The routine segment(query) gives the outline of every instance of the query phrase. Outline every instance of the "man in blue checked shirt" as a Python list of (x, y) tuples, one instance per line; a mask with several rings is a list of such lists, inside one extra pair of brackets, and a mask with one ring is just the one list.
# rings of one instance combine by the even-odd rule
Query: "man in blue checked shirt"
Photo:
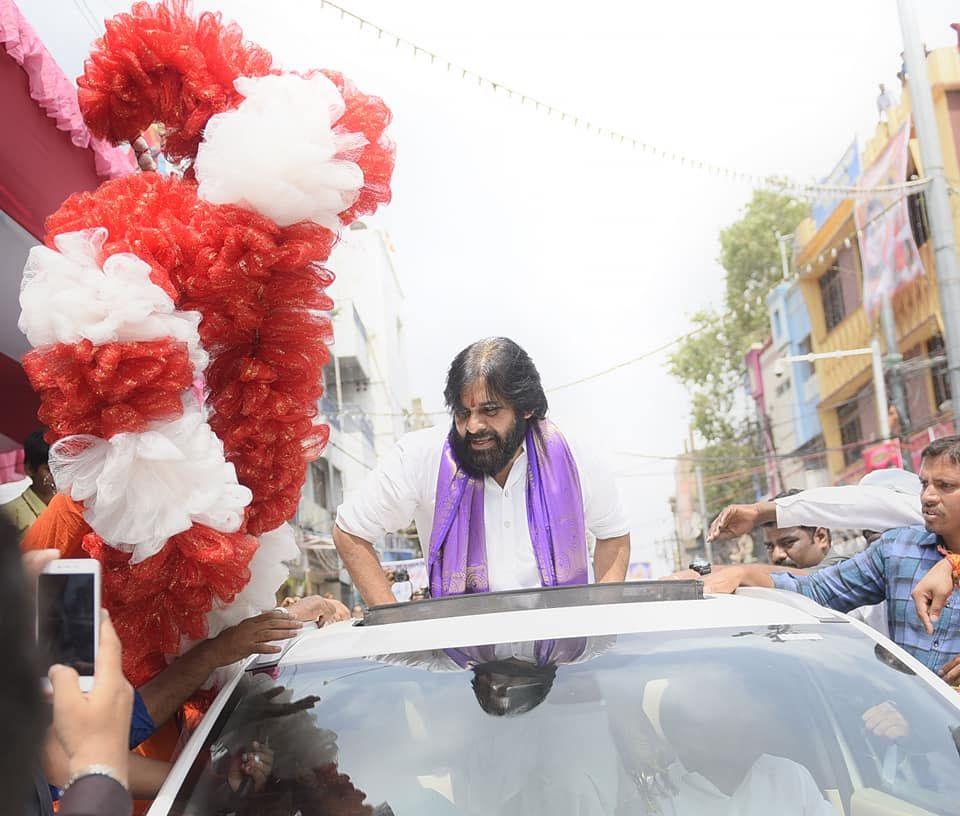
[(824, 606), (843, 612), (886, 600), (890, 638), (951, 684), (960, 684), (960, 596), (955, 590), (941, 612), (928, 629), (920, 617), (912, 595), (915, 588), (928, 571), (945, 560), (938, 549), (960, 554), (960, 436), (949, 436), (931, 443), (923, 452), (920, 472), (923, 525), (888, 530), (866, 550), (843, 562), (809, 575), (770, 571), (770, 566), (747, 565), (730, 567), (706, 577), (705, 591), (728, 593), (740, 586), (775, 587), (799, 592)]

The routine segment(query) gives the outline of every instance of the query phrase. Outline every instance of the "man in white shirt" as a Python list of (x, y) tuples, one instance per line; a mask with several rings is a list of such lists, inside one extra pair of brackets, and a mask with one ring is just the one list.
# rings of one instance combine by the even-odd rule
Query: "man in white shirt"
[[(333, 536), (339, 553), (361, 595), (370, 606), (395, 601), (371, 543), (415, 520), (426, 560), (432, 596), (624, 580), (630, 552), (629, 528), (611, 476), (568, 442), (546, 416), (548, 404), (535, 365), (523, 349), (507, 338), (492, 338), (472, 344), (457, 355), (448, 372), (444, 398), (453, 415), (452, 427), (424, 429), (404, 436), (357, 491), (340, 506)], [(587, 553), (587, 529), (597, 538), (592, 565)]]
[(919, 480), (915, 474), (899, 469), (892, 468), (872, 472), (864, 476), (858, 485), (847, 485), (812, 488), (764, 502), (728, 506), (717, 517), (710, 528), (708, 536), (712, 541), (733, 538), (752, 531), (757, 525), (772, 524), (779, 529), (802, 526), (819, 527), (829, 529), (861, 529), (878, 533), (891, 529), (922, 524)]

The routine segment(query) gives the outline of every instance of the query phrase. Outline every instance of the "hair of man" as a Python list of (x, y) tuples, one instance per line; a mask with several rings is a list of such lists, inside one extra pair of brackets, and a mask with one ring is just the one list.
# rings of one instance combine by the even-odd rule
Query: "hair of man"
[(44, 439), (42, 430), (35, 430), (29, 434), (23, 444), (24, 452), (24, 462), (27, 468), (34, 473), (42, 466), (48, 464), (50, 447)]
[(539, 374), (530, 356), (516, 342), (504, 337), (492, 337), (475, 342), (458, 353), (452, 362), (447, 375), (444, 396), (446, 406), (453, 413), (461, 404), (461, 398), (465, 389), (474, 383), (481, 381), (485, 384), (488, 394), (505, 400), (522, 418), (529, 414), (531, 420), (541, 420), (547, 415), (548, 403)]
[(938, 459), (945, 456), (955, 465), (960, 466), (960, 435), (951, 435), (935, 440), (925, 447), (921, 454), (921, 462), (928, 459)]

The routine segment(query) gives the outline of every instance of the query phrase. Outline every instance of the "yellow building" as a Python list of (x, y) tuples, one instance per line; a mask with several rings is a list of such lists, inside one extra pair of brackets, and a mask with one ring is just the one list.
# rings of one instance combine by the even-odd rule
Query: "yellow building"
[[(795, 265), (811, 321), (810, 347), (815, 353), (867, 347), (877, 329), (862, 305), (863, 282), (852, 200), (844, 200), (817, 230), (810, 218), (797, 229)], [(869, 355), (817, 361), (815, 365), (821, 398), (818, 408), (831, 476), (835, 482), (855, 481), (863, 472), (862, 443), (880, 437)], [(934, 260), (922, 194), (908, 197), (910, 221), (926, 274), (900, 290), (893, 299), (899, 349), (906, 360), (943, 354), (943, 333)], [(927, 63), (947, 177), (960, 180), (960, 51), (953, 46), (930, 52)], [(920, 448), (935, 435), (944, 434), (944, 404), (950, 397), (945, 365), (916, 369), (905, 376), (910, 420), (908, 449)], [(872, 139), (864, 148), (859, 162), (862, 169), (869, 168), (910, 113), (909, 82), (902, 90), (901, 104), (888, 110), (888, 121), (879, 123)], [(924, 173), (914, 132), (910, 136), (907, 178)], [(960, 231), (960, 197), (951, 196), (955, 230)]]

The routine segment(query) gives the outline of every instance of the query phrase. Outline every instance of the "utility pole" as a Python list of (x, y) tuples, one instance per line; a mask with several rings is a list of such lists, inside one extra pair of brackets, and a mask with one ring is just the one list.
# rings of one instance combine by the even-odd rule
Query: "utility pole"
[(902, 33), (913, 119), (925, 175), (931, 179), (926, 197), (931, 239), (933, 243), (941, 308), (944, 326), (944, 338), (951, 395), (955, 405), (960, 401), (960, 267), (958, 263), (955, 234), (940, 142), (926, 67), (926, 58), (919, 32), (912, 0), (897, 0)]
[(879, 426), (882, 438), (887, 442), (890, 438), (890, 431), (887, 395), (879, 337), (875, 333), (871, 341), (873, 377)]
[(880, 314), (880, 321), (885, 339), (887, 352), (885, 357), (886, 367), (890, 372), (891, 397), (899, 415), (902, 436), (908, 436), (910, 424), (908, 403), (902, 370), (903, 357), (899, 350), (895, 318), (890, 293), (883, 293)]
[(691, 426), (689, 430), (690, 436), (690, 440), (691, 452), (694, 458), (695, 468), (695, 475), (704, 544), (706, 561), (712, 561), (712, 544), (708, 539), (709, 519), (707, 515), (707, 508), (703, 481), (701, 464), (694, 444), (693, 429)]
[(671, 496), (668, 501), (673, 517), (673, 558), (676, 571), (683, 569), (683, 550), (681, 542), (679, 515), (678, 517), (677, 499), (675, 496)]
[(783, 281), (790, 281), (790, 272), (788, 256), (786, 246), (787, 241), (792, 236), (788, 235), (782, 235), (777, 231), (774, 232), (777, 240), (780, 255)]

